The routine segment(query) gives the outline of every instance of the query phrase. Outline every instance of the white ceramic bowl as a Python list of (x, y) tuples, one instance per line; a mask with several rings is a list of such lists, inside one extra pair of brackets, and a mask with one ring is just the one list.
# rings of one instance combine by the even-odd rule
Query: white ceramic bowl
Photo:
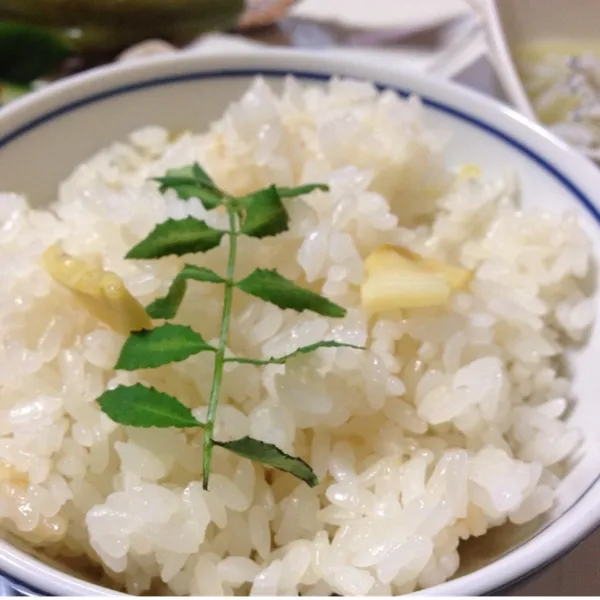
[[(509, 100), (522, 114), (531, 119), (536, 119), (532, 105), (517, 71), (514, 59), (514, 51), (525, 44), (556, 39), (574, 42), (592, 40), (597, 37), (598, 14), (598, 2), (594, 0), (576, 0), (567, 4), (564, 0), (470, 0), (471, 4), (481, 13), (491, 57), (504, 92)], [(598, 151), (590, 151), (589, 156), (598, 160)]]
[[(0, 111), (0, 187), (28, 192), (34, 204), (43, 205), (53, 200), (57, 185), (75, 165), (97, 150), (142, 125), (159, 124), (172, 129), (203, 128), (259, 74), (276, 83), (290, 72), (303, 81), (319, 84), (334, 74), (367, 79), (402, 93), (416, 93), (424, 99), (430, 124), (451, 130), (454, 134), (448, 149), (449, 163), (475, 162), (493, 172), (511, 165), (521, 180), (525, 206), (541, 205), (550, 210), (575, 209), (593, 242), (596, 257), (600, 255), (600, 173), (594, 166), (551, 135), (501, 104), (454, 85), (383, 67), (279, 50), (275, 53), (229, 54), (206, 56), (177, 56), (96, 70), (48, 88)], [(532, 574), (565, 552), (600, 524), (600, 430), (599, 424), (600, 370), (597, 366), (600, 332), (597, 326), (587, 346), (570, 356), (577, 403), (569, 419), (583, 430), (586, 441), (577, 460), (558, 489), (558, 500), (552, 515), (536, 530), (502, 531), (488, 538), (486, 547), (479, 546), (477, 561), (465, 557), (464, 575), (422, 593), (428, 595), (478, 595), (495, 593)], [(115, 593), (92, 585), (40, 562), (6, 541), (0, 541), (0, 569), (23, 589), (33, 589), (48, 595), (103, 595)]]

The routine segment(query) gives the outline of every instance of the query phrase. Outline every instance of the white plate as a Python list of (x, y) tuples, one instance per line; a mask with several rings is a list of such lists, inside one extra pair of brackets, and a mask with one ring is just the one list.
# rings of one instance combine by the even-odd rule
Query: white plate
[[(401, 1), (374, 0), (382, 5), (374, 7), (363, 1), (332, 0), (325, 2), (309, 0), (295, 4), (288, 17), (279, 23), (277, 33), (272, 27), (246, 35), (213, 33), (203, 35), (182, 51), (209, 54), (245, 49), (249, 52), (269, 49), (277, 53), (282, 42), (288, 47), (325, 53), (334, 58), (343, 58), (364, 63), (381, 64), (434, 74), (439, 77), (452, 78), (473, 64), (486, 54), (487, 48), (479, 19), (466, 0), (430, 0), (418, 4)], [(128, 60), (176, 52), (175, 48), (157, 40), (148, 40), (127, 50), (121, 57)]]
[(470, 6), (466, 0), (428, 0), (417, 2), (410, 0), (301, 0), (289, 11), (292, 16), (314, 20), (338, 22), (350, 27), (365, 29), (393, 28), (418, 29), (437, 26), (446, 21), (468, 14), (470, 10)]
[[(424, 97), (429, 124), (451, 130), (454, 135), (448, 150), (449, 163), (475, 162), (493, 172), (509, 165), (516, 170), (521, 182), (526, 206), (541, 206), (549, 210), (575, 209), (592, 241), (596, 258), (600, 255), (600, 172), (589, 162), (539, 127), (499, 103), (454, 85), (391, 68), (281, 50), (276, 53), (232, 53), (209, 56), (182, 55), (100, 69), (63, 82), (20, 100), (0, 112), (0, 180), (2, 188), (26, 191), (38, 205), (54, 200), (57, 183), (92, 153), (135, 128), (152, 122), (175, 130), (202, 129), (222, 112), (223, 107), (241, 94), (255, 74), (260, 73), (279, 85), (286, 73), (295, 73), (299, 78), (317, 84), (333, 74), (369, 79), (402, 92), (414, 92)], [(426, 591), (426, 595), (482, 595), (495, 591), (518, 580), (554, 559), (600, 524), (600, 431), (599, 423), (600, 373), (596, 363), (600, 345), (600, 328), (596, 326), (588, 346), (570, 356), (578, 401), (570, 420), (584, 431), (586, 443), (579, 461), (561, 484), (552, 522), (525, 543), (480, 570)], [(2, 540), (0, 544), (0, 570), (29, 586), (53, 595), (82, 595), (108, 593), (41, 564)]]

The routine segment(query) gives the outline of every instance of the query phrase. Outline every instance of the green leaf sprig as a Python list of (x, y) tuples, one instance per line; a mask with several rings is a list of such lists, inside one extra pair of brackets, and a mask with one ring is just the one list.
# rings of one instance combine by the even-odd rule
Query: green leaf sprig
[(312, 486), (318, 485), (318, 479), (310, 466), (300, 458), (288, 455), (274, 445), (247, 436), (237, 440), (223, 442), (215, 440), (213, 435), (225, 364), (232, 362), (257, 365), (283, 364), (292, 357), (313, 352), (321, 348), (346, 347), (357, 349), (362, 347), (326, 340), (302, 347), (287, 355), (265, 359), (225, 356), (230, 327), (233, 293), (236, 289), (282, 308), (298, 311), (308, 310), (329, 317), (340, 318), (346, 315), (345, 309), (316, 293), (298, 286), (275, 271), (258, 268), (241, 280), (234, 278), (239, 236), (260, 238), (278, 235), (289, 228), (289, 216), (282, 200), (328, 188), (323, 185), (306, 185), (295, 188), (280, 188), (272, 186), (243, 197), (233, 197), (222, 191), (197, 163), (183, 168), (169, 170), (165, 176), (157, 180), (163, 193), (173, 189), (181, 199), (198, 198), (207, 210), (223, 207), (228, 214), (228, 230), (219, 230), (192, 216), (178, 221), (170, 219), (156, 226), (151, 233), (128, 252), (127, 258), (148, 260), (171, 255), (183, 256), (192, 253), (204, 253), (220, 245), (225, 236), (229, 241), (226, 275), (220, 275), (208, 268), (186, 264), (173, 280), (167, 294), (151, 303), (146, 309), (152, 319), (171, 319), (175, 317), (187, 291), (188, 281), (224, 285), (224, 295), (218, 344), (212, 345), (190, 327), (166, 322), (152, 329), (133, 332), (123, 345), (115, 369), (130, 370), (149, 369), (180, 361), (203, 352), (214, 353), (214, 368), (206, 422), (197, 421), (190, 408), (172, 396), (145, 385), (119, 386), (102, 394), (98, 400), (102, 411), (114, 421), (126, 426), (149, 427), (203, 428), (203, 487), (208, 489), (213, 448), (217, 446), (239, 455), (291, 474)]

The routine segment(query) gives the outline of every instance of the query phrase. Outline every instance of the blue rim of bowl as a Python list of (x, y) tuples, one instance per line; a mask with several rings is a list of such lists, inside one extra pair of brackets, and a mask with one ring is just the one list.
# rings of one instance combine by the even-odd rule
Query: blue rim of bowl
[[(297, 69), (288, 70), (247, 68), (245, 69), (225, 69), (207, 70), (169, 76), (151, 78), (92, 94), (45, 113), (16, 128), (0, 138), (0, 151), (13, 141), (57, 118), (89, 105), (118, 96), (150, 88), (208, 79), (268, 77), (281, 79), (290, 76), (303, 80), (326, 82), (335, 75)], [(483, 120), (468, 113), (423, 95), (418, 95), (424, 105), (468, 123), (503, 141), (520, 152), (559, 181), (586, 209), (600, 225), (600, 211), (582, 190), (556, 167), (525, 144)], [(507, 590), (534, 577), (570, 551), (591, 532), (584, 532), (576, 543), (562, 549), (547, 561), (517, 578), (487, 592), (486, 596), (502, 595)], [(13, 589), (17, 595), (32, 596), (50, 596), (50, 595), (15, 578), (4, 575), (0, 575)], [(391, 90), (403, 97), (409, 97), (413, 92), (398, 86), (378, 83), (373, 81), (372, 84), (379, 90)], [(574, 509), (581, 500), (600, 480), (600, 474), (586, 489), (558, 518)], [(536, 537), (553, 523), (549, 523), (534, 534), (513, 548), (499, 556), (496, 560), (515, 550)]]
[(30, 585), (4, 574), (0, 576), (0, 589), (2, 592), (0, 595), (5, 596), (28, 596), (35, 597), (50, 596), (46, 592), (30, 586)]

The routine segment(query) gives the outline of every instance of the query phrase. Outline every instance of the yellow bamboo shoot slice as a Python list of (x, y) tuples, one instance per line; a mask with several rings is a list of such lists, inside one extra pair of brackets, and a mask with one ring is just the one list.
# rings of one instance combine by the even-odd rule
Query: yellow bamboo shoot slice
[(368, 278), (361, 288), (361, 301), (364, 309), (369, 313), (408, 308), (418, 308), (442, 305), (449, 299), (452, 289), (443, 276), (431, 273), (406, 272), (396, 272), (392, 271), (389, 273), (381, 272)]
[(89, 313), (115, 331), (124, 334), (143, 329), (148, 329), (152, 327), (152, 321), (141, 304), (129, 292), (120, 278), (114, 273), (97, 268), (81, 259), (71, 256), (55, 245), (47, 249), (42, 258), (42, 264), (45, 269), (55, 281), (73, 294)]
[(0, 462), (0, 484), (7, 483), (16, 485), (27, 486), (29, 483), (29, 478), (27, 474), (19, 471), (13, 466), (7, 463)]
[(419, 271), (418, 266), (412, 258), (408, 251), (404, 252), (392, 246), (382, 246), (370, 254), (364, 262), (364, 267), (367, 275), (373, 275), (380, 272), (395, 270)]
[(371, 254), (365, 261), (364, 266), (368, 275), (383, 271), (394, 269), (422, 272), (428, 272), (440, 274), (446, 277), (452, 288), (457, 291), (465, 288), (472, 278), (472, 271), (457, 267), (429, 258), (425, 258), (404, 247), (382, 246)]
[(390, 246), (382, 246), (371, 254), (365, 261), (366, 280), (361, 287), (361, 297), (363, 308), (370, 313), (398, 309), (427, 307), (445, 304), (452, 292), (465, 288), (473, 275), (467, 270), (430, 259), (426, 259), (407, 249)]
[(462, 166), (459, 171), (456, 178), (460, 181), (471, 179), (478, 179), (481, 175), (481, 169), (476, 165), (467, 163)]
[(458, 291), (464, 289), (472, 279), (472, 272), (462, 268), (450, 265), (431, 259), (422, 259), (420, 264), (427, 270), (434, 273), (442, 274), (446, 279), (454, 291)]

